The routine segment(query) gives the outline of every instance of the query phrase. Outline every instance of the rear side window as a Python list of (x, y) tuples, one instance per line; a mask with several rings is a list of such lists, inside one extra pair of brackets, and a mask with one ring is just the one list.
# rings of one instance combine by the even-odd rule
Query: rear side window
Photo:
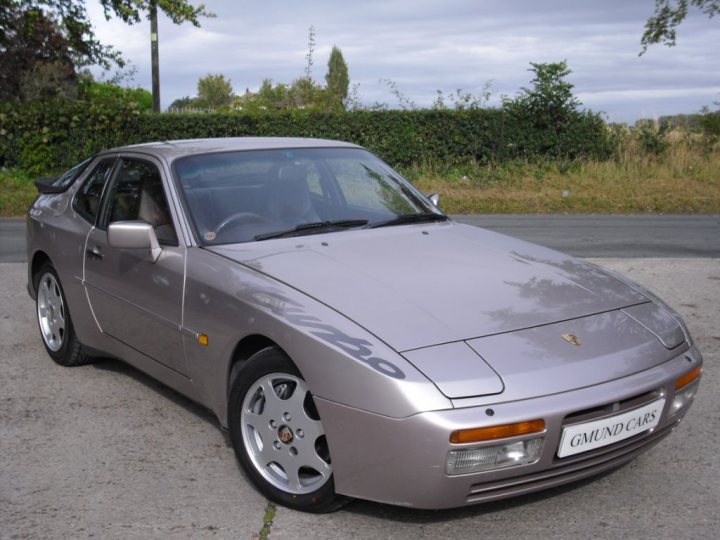
[(115, 159), (108, 159), (102, 161), (93, 169), (75, 197), (74, 208), (81, 216), (94, 225), (98, 213), (103, 192), (112, 172)]
[(79, 177), (91, 162), (93, 158), (89, 158), (75, 166), (58, 177), (51, 184), (56, 187), (60, 187), (66, 189)]

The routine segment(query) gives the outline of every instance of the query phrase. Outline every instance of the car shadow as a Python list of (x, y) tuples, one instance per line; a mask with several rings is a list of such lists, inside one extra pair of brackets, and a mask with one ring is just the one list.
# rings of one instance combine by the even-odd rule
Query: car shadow
[(91, 365), (96, 369), (128, 376), (137, 382), (154, 391), (175, 404), (192, 414), (199, 419), (205, 421), (214, 426), (220, 431), (227, 447), (232, 447), (228, 432), (221, 425), (216, 416), (213, 412), (153, 378), (143, 372), (119, 359), (111, 358), (99, 358)]
[[(415, 524), (428, 524), (451, 521), (492, 514), (550, 499), (589, 485), (601, 478), (610, 475), (628, 464), (624, 464), (611, 470), (561, 486), (551, 488), (538, 492), (503, 500), (484, 503), (454, 509), (432, 510), (415, 509), (362, 500), (354, 500), (340, 511), (396, 522)], [(227, 447), (233, 448), (228, 431), (223, 429), (214, 413), (132, 366), (120, 360), (112, 358), (98, 358), (92, 366), (96, 369), (127, 376), (164, 397), (201, 420), (213, 425), (220, 431)], [(251, 482), (236, 459), (237, 469), (246, 482)]]

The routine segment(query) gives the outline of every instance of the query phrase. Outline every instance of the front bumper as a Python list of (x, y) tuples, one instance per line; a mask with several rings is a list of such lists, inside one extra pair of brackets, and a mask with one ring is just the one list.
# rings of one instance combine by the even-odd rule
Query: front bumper
[[(672, 431), (684, 415), (688, 406), (669, 418), (668, 411), (675, 394), (674, 382), (677, 378), (702, 365), (702, 356), (696, 348), (691, 348), (660, 366), (617, 380), (572, 391), (525, 400), (505, 403), (497, 401), (501, 396), (488, 396), (486, 404), (475, 400), (473, 406), (418, 414), (407, 418), (393, 419), (317, 398), (316, 402), (326, 431), (332, 459), (336, 492), (349, 496), (410, 507), (431, 509), (452, 508), (524, 494), (586, 478), (620, 466), (651, 447)], [(451, 431), (531, 420), (542, 417), (546, 423), (542, 453), (537, 461), (531, 464), (484, 472), (452, 476), (446, 474), (446, 460), (449, 450), (497, 445), (500, 440), (483, 443), (451, 444), (449, 438)], [(614, 414), (620, 403), (627, 410), (661, 397), (667, 398), (660, 422), (655, 428), (614, 444), (564, 458), (556, 457), (563, 428), (568, 424)], [(504, 440), (515, 441), (537, 437), (537, 433)], [(614, 412), (608, 412), (614, 404)]]

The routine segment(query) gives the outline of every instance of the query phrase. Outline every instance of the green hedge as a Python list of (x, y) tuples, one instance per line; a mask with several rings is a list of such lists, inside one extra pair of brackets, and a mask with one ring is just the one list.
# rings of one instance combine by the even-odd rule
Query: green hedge
[(335, 139), (357, 143), (371, 150), (393, 165), (408, 166), (415, 163), (454, 164), (475, 160), (481, 163), (550, 157), (559, 159), (606, 158), (613, 151), (608, 131), (600, 116), (587, 112), (573, 113), (569, 123), (566, 118), (561, 128), (538, 124), (531, 118), (512, 114), (502, 109), (463, 110), (355, 111), (344, 113), (323, 113), (300, 111), (256, 115), (236, 114), (154, 114), (140, 112), (136, 104), (117, 102), (105, 103), (69, 102), (60, 101), (52, 103), (17, 104), (0, 103), (0, 166), (15, 166), (34, 174), (61, 170), (98, 151), (120, 145), (152, 141), (207, 137), (246, 136), (296, 136)]

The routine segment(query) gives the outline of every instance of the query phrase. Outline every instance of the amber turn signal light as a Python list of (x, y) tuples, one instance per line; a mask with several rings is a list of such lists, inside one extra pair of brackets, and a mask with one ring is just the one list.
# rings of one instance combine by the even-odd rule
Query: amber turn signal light
[(686, 374), (682, 376), (675, 381), (675, 390), (679, 389), (685, 386), (699, 377), (701, 373), (702, 369), (698, 367), (692, 370)]
[(455, 444), (479, 442), (504, 438), (541, 432), (545, 430), (545, 421), (541, 419), (526, 421), (510, 424), (500, 425), (481, 428), (477, 428), (453, 431), (450, 437), (450, 442)]

